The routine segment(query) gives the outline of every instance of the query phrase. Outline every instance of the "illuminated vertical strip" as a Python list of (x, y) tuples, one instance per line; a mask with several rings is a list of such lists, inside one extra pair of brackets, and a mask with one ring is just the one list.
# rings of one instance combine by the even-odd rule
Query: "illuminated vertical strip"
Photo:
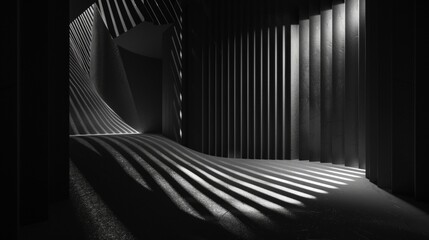
[(291, 93), (291, 126), (290, 124), (291, 134), (290, 149), (291, 159), (299, 159), (299, 88), (300, 80), (299, 65), (300, 61), (299, 48), (300, 41), (299, 38), (300, 32), (299, 25), (291, 25), (291, 47), (290, 45), (291, 52), (290, 59), (291, 67)]
[(345, 7), (344, 3), (333, 4), (333, 47), (332, 45), (333, 53), (332, 59), (333, 71), (333, 104), (332, 127), (332, 131), (331, 135), (332, 139), (332, 149), (333, 163), (338, 164), (344, 164), (344, 104), (345, 98), (344, 94), (345, 74)]
[(320, 26), (320, 15), (311, 15), (310, 18), (310, 77), (309, 85), (310, 91), (309, 100), (310, 98), (310, 136), (309, 140), (310, 148), (310, 161), (320, 161), (321, 137), (321, 113), (320, 109), (321, 105), (321, 100), (320, 96), (321, 92), (320, 83), (320, 66), (321, 58), (320, 51), (321, 33)]
[[(359, 86), (358, 82), (359, 78), (359, 0), (345, 0), (345, 7), (346, 11), (345, 16), (345, 33), (346, 45), (345, 66), (346, 79), (345, 84), (345, 102), (344, 125), (344, 150), (345, 164), (346, 166), (359, 167), (358, 151), (358, 92)], [(387, 123), (383, 125), (388, 127), (392, 123)], [(388, 90), (386, 94), (390, 94)]]
[(309, 19), (300, 20), (299, 42), (300, 40), (299, 49), (299, 79), (299, 95), (300, 99), (299, 104), (299, 154), (300, 160), (309, 160), (309, 94), (309, 53)]

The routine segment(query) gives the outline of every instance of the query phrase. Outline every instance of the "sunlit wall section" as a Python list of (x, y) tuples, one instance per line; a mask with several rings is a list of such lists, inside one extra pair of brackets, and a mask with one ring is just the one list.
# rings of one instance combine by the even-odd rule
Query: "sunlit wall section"
[(302, 10), (300, 14), (300, 18), (299, 27), (300, 30), (299, 35), (299, 79), (299, 122), (299, 158), (308, 160), (310, 156), (309, 142), (310, 136), (310, 99), (309, 101), (310, 77), (309, 75), (310, 71), (309, 67), (310, 61), (310, 51), (309, 35), (310, 37), (309, 25), (308, 12)]
[(333, 157), (332, 162), (338, 164), (344, 164), (344, 123), (345, 79), (345, 7), (344, 2), (340, 1), (334, 0), (332, 8), (333, 10), (333, 40), (332, 47), (333, 45), (332, 62), (333, 100), (332, 123), (331, 135), (332, 145), (332, 155)]
[(312, 2), (309, 7), (310, 31), (310, 75), (309, 87), (310, 97), (310, 140), (309, 142), (310, 154), (309, 161), (320, 161), (321, 147), (321, 74), (321, 25), (320, 6), (318, 3)]
[(345, 89), (345, 97), (344, 142), (344, 148), (345, 162), (346, 166), (359, 167), (358, 150), (359, 146), (358, 141), (358, 110), (359, 82), (359, 0), (345, 0), (346, 12), (346, 44), (345, 42), (346, 50), (346, 65), (345, 70), (346, 74)]
[(300, 29), (298, 24), (293, 24), (295, 25), (291, 25), (291, 76), (291, 127), (290, 125), (291, 133), (291, 147), (290, 145), (291, 153), (291, 159), (299, 159), (299, 87), (300, 86), (299, 79), (299, 67), (300, 67), (299, 63), (300, 59), (299, 50), (299, 44), (300, 46), (299, 37)]

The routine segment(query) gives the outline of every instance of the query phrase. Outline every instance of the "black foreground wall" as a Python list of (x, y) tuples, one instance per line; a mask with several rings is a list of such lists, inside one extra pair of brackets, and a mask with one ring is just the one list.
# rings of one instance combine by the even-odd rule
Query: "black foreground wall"
[[(2, 147), (3, 153), (1, 158), (2, 192), (2, 198), (6, 213), (2, 216), (8, 220), (1, 232), (1, 239), (15, 239), (18, 234), (18, 230), (24, 225), (40, 221), (47, 220), (49, 204), (65, 199), (68, 195), (68, 21), (68, 2), (47, 1), (43, 2), (25, 1), (21, 0), (13, 2), (2, 15), (2, 28), (6, 30), (2, 36), (1, 43), (2, 54), (1, 81), (1, 105), (5, 122), (2, 121), (5, 132), (2, 136)], [(39, 19), (36, 32), (34, 19)]]
[[(399, 1), (384, 2), (366, 1), (366, 40), (366, 75), (367, 79), (366, 94), (366, 101), (367, 105), (366, 118), (368, 126), (366, 134), (366, 169), (367, 177), (379, 186), (388, 189), (397, 194), (412, 195), (420, 199), (429, 199), (429, 178), (427, 172), (428, 163), (422, 155), (424, 147), (417, 143), (417, 133), (422, 131), (421, 125), (417, 126), (416, 90), (418, 86), (416, 73), (417, 61), (416, 43), (417, 39), (416, 24), (416, 1), (403, 2)], [(416, 130), (418, 126), (420, 130)]]

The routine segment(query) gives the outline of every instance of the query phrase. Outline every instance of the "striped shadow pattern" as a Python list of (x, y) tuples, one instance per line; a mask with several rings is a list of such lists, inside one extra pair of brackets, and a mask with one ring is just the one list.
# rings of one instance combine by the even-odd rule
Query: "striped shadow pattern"
[(131, 29), (143, 21), (147, 22), (151, 22), (158, 25), (179, 22), (180, 14), (182, 10), (181, 3), (177, 0), (103, 0), (98, 0), (96, 3), (100, 11), (101, 16), (113, 37), (115, 38)]
[[(154, 229), (163, 237), (164, 231), (158, 231), (167, 225), (172, 226), (168, 233), (177, 236), (187, 231), (198, 234), (199, 239), (263, 239), (275, 239), (279, 236), (285, 237), (281, 231), (288, 231), (288, 236), (295, 240), (292, 230), (299, 234), (299, 228), (284, 228), (299, 223), (296, 213), (302, 213), (307, 206), (315, 203), (317, 199), (365, 177), (365, 172), (362, 170), (326, 164), (321, 164), (298, 161), (253, 161), (215, 157), (196, 152), (158, 135), (112, 135), (104, 136), (71, 137), (71, 159), (98, 191), (112, 207), (118, 208), (119, 217), (125, 221), (131, 218), (128, 227), (134, 233), (143, 227)], [(212, 228), (200, 229), (201, 223)], [(159, 220), (162, 226), (155, 225)], [(156, 209), (150, 204), (156, 204)]]
[(94, 84), (90, 79), (92, 30), (95, 11), (98, 11), (96, 5), (94, 4), (84, 12), (70, 24), (69, 29), (70, 42), (69, 47), (69, 80), (70, 82), (69, 87), (70, 109), (69, 117), (70, 125), (69, 131), (71, 135), (88, 134), (108, 134), (131, 133), (139, 133), (122, 120), (109, 106), (102, 98), (97, 91)]

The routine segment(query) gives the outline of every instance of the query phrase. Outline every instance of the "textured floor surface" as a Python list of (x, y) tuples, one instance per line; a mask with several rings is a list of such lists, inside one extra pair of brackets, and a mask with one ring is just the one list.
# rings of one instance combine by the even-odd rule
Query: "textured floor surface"
[(429, 214), (377, 187), (366, 179), (364, 171), (330, 164), (312, 163), (305, 161), (249, 160), (213, 157), (190, 150), (174, 142), (157, 135), (112, 135), (108, 136), (89, 136), (71, 137), (70, 145), (71, 165), (71, 202), (87, 239), (429, 239)]

